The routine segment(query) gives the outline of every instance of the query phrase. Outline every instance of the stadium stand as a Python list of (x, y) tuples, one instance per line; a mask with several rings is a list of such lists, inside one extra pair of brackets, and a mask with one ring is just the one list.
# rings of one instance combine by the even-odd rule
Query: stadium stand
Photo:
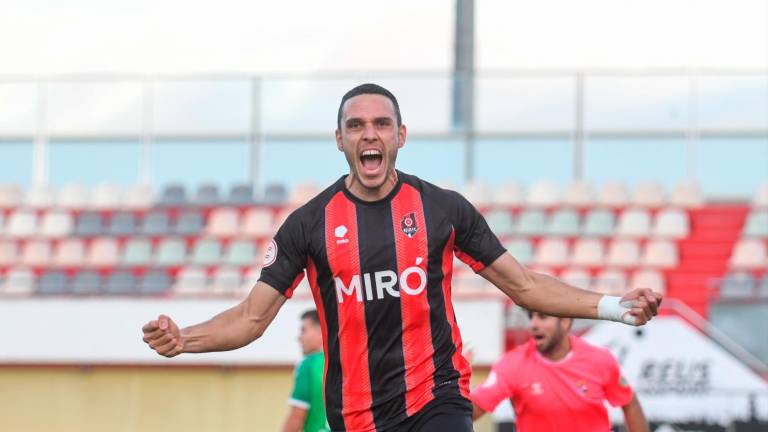
[[(251, 184), (234, 184), (225, 195), (215, 184), (201, 184), (190, 198), (184, 186), (175, 183), (164, 187), (156, 196), (146, 184), (124, 188), (104, 183), (90, 189), (71, 183), (60, 188), (34, 187), (26, 191), (14, 185), (0, 185), (0, 292), (9, 295), (242, 295), (258, 277), (262, 248), (291, 211), (318, 191), (317, 185), (304, 184), (291, 191), (281, 184), (268, 185), (256, 198)], [(463, 189), (518, 261), (588, 289), (619, 294), (631, 286), (649, 286), (686, 301), (694, 310), (706, 316), (712, 289), (718, 298), (734, 298), (746, 292), (735, 280), (752, 277), (753, 297), (768, 298), (768, 211), (766, 185), (757, 191), (750, 205), (706, 204), (696, 184), (681, 184), (668, 195), (655, 183), (637, 185), (632, 195), (623, 183), (603, 183), (597, 196), (589, 183), (577, 182), (563, 186), (543, 181), (527, 189), (512, 182), (492, 188), (482, 183), (471, 183)], [(492, 292), (487, 284), (480, 282), (464, 264), (457, 261), (456, 278), (457, 292)]]

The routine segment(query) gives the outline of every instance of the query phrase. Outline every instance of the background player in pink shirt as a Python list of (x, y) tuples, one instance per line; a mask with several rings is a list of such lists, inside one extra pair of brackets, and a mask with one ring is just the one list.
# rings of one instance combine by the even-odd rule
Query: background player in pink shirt
[(622, 376), (617, 361), (608, 350), (590, 344), (578, 337), (570, 334), (572, 319), (554, 317), (533, 311), (530, 315), (529, 327), (532, 337), (528, 342), (506, 353), (494, 366), (485, 382), (472, 391), (471, 396), (474, 407), (473, 418), (477, 419), (488, 411), (493, 411), (500, 402), (509, 397), (515, 409), (518, 430), (522, 432), (562, 432), (604, 432), (610, 430), (610, 423), (604, 401), (623, 408), (626, 426), (629, 432), (647, 432), (649, 428), (641, 407), (632, 389)]

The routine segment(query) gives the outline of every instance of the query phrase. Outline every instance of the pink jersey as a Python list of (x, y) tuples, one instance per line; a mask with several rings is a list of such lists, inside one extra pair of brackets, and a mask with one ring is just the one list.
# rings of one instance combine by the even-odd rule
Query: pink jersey
[(611, 430), (608, 414), (603, 402), (607, 400), (612, 406), (624, 406), (632, 400), (633, 391), (621, 375), (618, 363), (608, 350), (594, 346), (575, 336), (570, 336), (571, 350), (565, 358), (557, 362), (549, 361), (537, 351), (533, 339), (505, 354), (493, 367), (487, 379), (471, 393), (472, 401), (485, 411), (493, 411), (502, 400), (510, 397), (516, 413), (518, 430), (522, 432), (568, 431), (573, 432), (605, 432)]

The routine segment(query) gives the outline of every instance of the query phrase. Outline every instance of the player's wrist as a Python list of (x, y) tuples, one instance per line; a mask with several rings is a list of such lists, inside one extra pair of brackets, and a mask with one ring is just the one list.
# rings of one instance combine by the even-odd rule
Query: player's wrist
[(617, 296), (603, 295), (600, 299), (597, 306), (597, 314), (599, 319), (615, 321), (631, 325), (635, 325), (636, 321), (635, 317), (630, 314), (631, 308), (631, 304), (626, 302), (621, 302), (621, 297)]

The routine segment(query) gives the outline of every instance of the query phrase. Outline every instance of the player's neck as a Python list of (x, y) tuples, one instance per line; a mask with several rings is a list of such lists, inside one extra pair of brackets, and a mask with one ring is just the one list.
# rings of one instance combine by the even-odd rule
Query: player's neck
[(345, 186), (350, 193), (356, 197), (364, 201), (377, 201), (385, 198), (394, 189), (397, 184), (398, 178), (397, 173), (393, 168), (387, 175), (386, 179), (382, 185), (376, 188), (369, 188), (364, 186), (354, 172), (350, 172), (350, 173), (345, 180)]
[(560, 341), (553, 349), (546, 353), (541, 353), (547, 360), (555, 362), (563, 360), (570, 353), (571, 349), (570, 337), (566, 334)]

